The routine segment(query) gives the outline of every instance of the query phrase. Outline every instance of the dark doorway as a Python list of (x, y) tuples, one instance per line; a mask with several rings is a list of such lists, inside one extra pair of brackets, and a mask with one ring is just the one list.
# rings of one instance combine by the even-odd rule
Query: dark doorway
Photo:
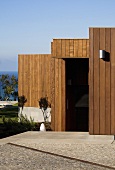
[(79, 58), (75, 59), (66, 59), (66, 131), (84, 131), (89, 131), (89, 101), (88, 103), (89, 93), (88, 77), (89, 67), (89, 59), (83, 58)]

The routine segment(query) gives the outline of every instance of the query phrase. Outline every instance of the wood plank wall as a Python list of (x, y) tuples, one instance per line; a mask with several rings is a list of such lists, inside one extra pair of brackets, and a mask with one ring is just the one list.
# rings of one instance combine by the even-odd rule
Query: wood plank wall
[(52, 55), (53, 57), (62, 58), (72, 58), (70, 57), (75, 58), (89, 58), (89, 39), (53, 39), (52, 46)]
[(51, 82), (50, 80), (51, 84), (51, 104), (52, 112), (51, 110), (52, 116), (52, 123), (51, 121), (52, 130), (59, 131), (65, 131), (65, 111), (66, 113), (65, 108), (65, 102), (66, 104), (65, 99), (65, 61), (62, 59), (54, 58), (56, 59), (52, 58), (51, 61)]
[(19, 96), (24, 95), (27, 99), (25, 106), (30, 107), (38, 107), (38, 99), (41, 99), (39, 98), (47, 96), (50, 102), (50, 65), (51, 55), (47, 54), (43, 54), (39, 55), (38, 54), (36, 55), (19, 55), (18, 58), (18, 90)]
[[(91, 28), (89, 29), (90, 43), (90, 72), (89, 93), (89, 133), (92, 134), (107, 134), (105, 135), (115, 134), (115, 28)], [(106, 52), (105, 59), (100, 59), (99, 56), (99, 50), (105, 50)]]
[(52, 113), (52, 130), (59, 131), (64, 131), (66, 126), (66, 93), (65, 76), (66, 72), (65, 67), (65, 62), (64, 58), (89, 58), (89, 40), (87, 39), (53, 39), (53, 42), (51, 42), (51, 57), (52, 55), (51, 62), (51, 95)]

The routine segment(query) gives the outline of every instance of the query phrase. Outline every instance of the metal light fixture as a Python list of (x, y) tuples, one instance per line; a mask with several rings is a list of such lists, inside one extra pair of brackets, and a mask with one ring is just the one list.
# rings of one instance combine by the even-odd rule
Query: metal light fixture
[(105, 50), (99, 50), (99, 58), (103, 58), (101, 59), (105, 58)]

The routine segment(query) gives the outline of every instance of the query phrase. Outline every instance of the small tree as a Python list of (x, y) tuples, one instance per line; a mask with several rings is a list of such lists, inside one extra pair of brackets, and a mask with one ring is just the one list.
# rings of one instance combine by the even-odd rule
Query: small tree
[(27, 100), (24, 95), (20, 96), (18, 98), (18, 106), (22, 108), (21, 111), (21, 115), (22, 113), (22, 112), (24, 105), (27, 101)]
[(18, 95), (18, 91), (14, 91), (12, 94), (13, 98), (14, 96), (14, 100), (15, 102)]
[(18, 96), (17, 93), (18, 95), (17, 91), (18, 83), (18, 79), (13, 75), (10, 77), (7, 73), (6, 75), (2, 74), (4, 75), (0, 75), (0, 82), (1, 86), (4, 91), (4, 100), (6, 100), (10, 98), (10, 95), (14, 96), (14, 92), (15, 94), (15, 101)]
[(48, 107), (51, 107), (51, 105), (48, 101), (48, 98), (46, 97), (41, 97), (39, 101), (38, 100), (40, 108), (42, 111), (44, 119), (44, 122), (46, 122), (49, 117), (47, 114), (48, 113), (47, 110)]
[(18, 89), (17, 91), (18, 87), (18, 79), (16, 79), (16, 78), (13, 74), (10, 81), (12, 83), (10, 83), (12, 88), (13, 88), (11, 95), (14, 97), (14, 102), (18, 96)]

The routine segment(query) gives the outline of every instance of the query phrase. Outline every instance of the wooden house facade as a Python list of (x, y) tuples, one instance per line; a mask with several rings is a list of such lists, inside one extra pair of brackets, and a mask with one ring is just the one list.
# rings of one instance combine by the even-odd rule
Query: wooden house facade
[[(57, 131), (87, 131), (91, 134), (107, 134), (105, 135), (115, 134), (115, 62), (115, 46), (114, 48), (115, 40), (115, 28), (89, 28), (89, 39), (54, 39), (51, 43), (51, 54), (19, 55), (18, 60), (18, 83), (19, 81), (18, 88), (19, 96), (23, 95), (28, 99), (24, 107), (38, 107), (38, 100), (42, 97), (47, 96), (51, 104), (51, 122), (52, 130)], [(100, 50), (104, 50), (104, 58), (100, 58)]]

